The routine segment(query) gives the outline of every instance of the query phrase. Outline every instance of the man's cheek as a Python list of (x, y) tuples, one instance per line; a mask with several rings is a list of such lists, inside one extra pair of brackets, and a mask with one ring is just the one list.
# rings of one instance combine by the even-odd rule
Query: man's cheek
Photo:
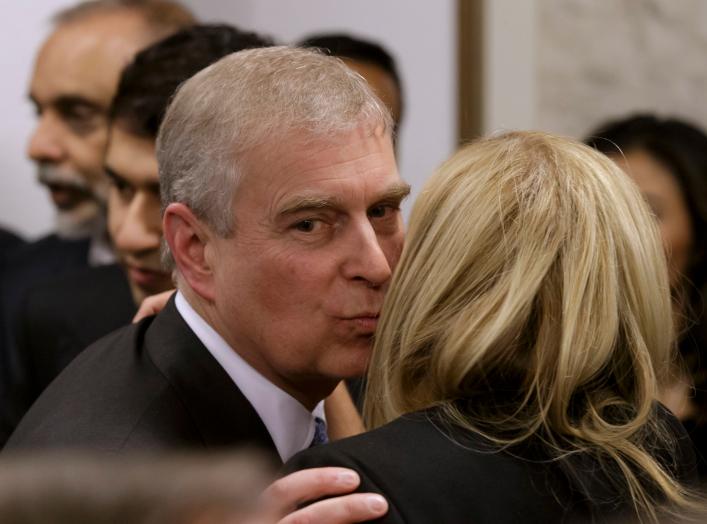
[(394, 270), (400, 258), (402, 251), (404, 243), (404, 239), (402, 233), (400, 235), (390, 241), (385, 250), (387, 260), (390, 266), (391, 270)]

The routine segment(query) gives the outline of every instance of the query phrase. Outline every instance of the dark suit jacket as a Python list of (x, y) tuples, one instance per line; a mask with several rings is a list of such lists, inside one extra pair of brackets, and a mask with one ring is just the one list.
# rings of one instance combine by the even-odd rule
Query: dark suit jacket
[(119, 328), (130, 323), (136, 309), (124, 271), (117, 265), (109, 265), (78, 270), (28, 290), (21, 304), (15, 334), (15, 344), (6, 349), (17, 364), (8, 370), (0, 407), (0, 446), (5, 442), (29, 407), (54, 378), (83, 350), (98, 339)]
[[(357, 492), (379, 492), (389, 501), (389, 514), (376, 522), (395, 523), (477, 524), (554, 523), (590, 522), (593, 515), (597, 522), (605, 522), (624, 509), (625, 495), (617, 495), (610, 482), (601, 476), (596, 462), (576, 465), (589, 489), (592, 502), (588, 502), (586, 493), (578, 490), (558, 462), (549, 462), (547, 454), (529, 449), (501, 452), (479, 435), (449, 425), (433, 410), (406, 415), (369, 433), (303, 451), (295, 456), (285, 465), (285, 472), (313, 467), (340, 466), (352, 468), (360, 474), (362, 482)], [(669, 429), (680, 435), (680, 456), (665, 457), (670, 463), (674, 457), (680, 465), (680, 471), (676, 472), (683, 481), (694, 479), (694, 458), (687, 435), (676, 420), (670, 416)], [(628, 522), (620, 518), (614, 522)]]
[(73, 240), (62, 239), (56, 235), (48, 235), (38, 240), (14, 248), (5, 256), (0, 274), (0, 388), (7, 383), (9, 373), (13, 372), (18, 363), (14, 359), (14, 352), (7, 350), (15, 344), (14, 328), (19, 314), (19, 309), (26, 292), (31, 288), (39, 284), (56, 278), (62, 274), (88, 266), (89, 239)]
[(2, 267), (4, 257), (6, 257), (10, 250), (16, 248), (24, 243), (22, 239), (18, 236), (11, 232), (3, 228), (0, 228), (0, 267)]
[(138, 450), (199, 449), (253, 445), (275, 453), (275, 447), (261, 419), (229, 377), (181, 318), (172, 299), (159, 315), (121, 329), (98, 341), (81, 353), (42, 394), (20, 423), (4, 449), (13, 451), (25, 448), (79, 448), (120, 453)]

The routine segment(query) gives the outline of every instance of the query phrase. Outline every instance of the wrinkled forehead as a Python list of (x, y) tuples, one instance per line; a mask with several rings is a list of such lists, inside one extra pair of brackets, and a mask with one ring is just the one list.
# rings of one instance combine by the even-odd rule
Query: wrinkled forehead
[(243, 155), (244, 165), (244, 173), (272, 172), (278, 169), (292, 175), (328, 169), (334, 166), (359, 165), (366, 157), (375, 156), (377, 160), (395, 164), (395, 159), (388, 155), (392, 149), (392, 139), (390, 131), (379, 126), (361, 124), (345, 130), (328, 133), (314, 133), (300, 129), (291, 130), (265, 141)]
[(236, 193), (236, 199), (257, 199), (263, 207), (273, 208), (290, 205), (292, 199), (321, 199), (341, 204), (357, 202), (363, 205), (368, 201), (402, 183), (397, 170), (390, 132), (381, 128), (372, 129), (364, 126), (359, 127), (331, 136), (314, 136), (303, 133), (296, 133), (281, 141), (264, 144), (245, 154), (241, 184)]
[(31, 95), (40, 100), (56, 98), (60, 96), (77, 96), (108, 106), (117, 86), (121, 72), (144, 43), (145, 34), (143, 22), (114, 16), (93, 17), (85, 21), (68, 23), (58, 26), (44, 43), (37, 56), (30, 87)]

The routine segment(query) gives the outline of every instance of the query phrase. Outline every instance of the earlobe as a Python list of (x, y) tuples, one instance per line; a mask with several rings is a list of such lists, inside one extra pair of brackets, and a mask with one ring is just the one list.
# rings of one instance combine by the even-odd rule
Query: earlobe
[(215, 300), (213, 272), (206, 256), (207, 247), (211, 237), (208, 227), (201, 222), (186, 205), (179, 203), (171, 203), (165, 210), (163, 220), (163, 231), (181, 278), (194, 291), (203, 298), (210, 301)]

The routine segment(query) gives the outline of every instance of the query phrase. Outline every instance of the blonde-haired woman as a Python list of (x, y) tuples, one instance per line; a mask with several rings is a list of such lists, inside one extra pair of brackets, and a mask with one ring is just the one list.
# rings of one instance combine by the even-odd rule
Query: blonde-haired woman
[(460, 150), (431, 177), (414, 206), (404, 251), (387, 296), (370, 365), (365, 415), (372, 432), (302, 453), (290, 465), (291, 470), (323, 465), (345, 465), (358, 470), (363, 478), (362, 489), (382, 492), (391, 504), (386, 522), (454, 523), (571, 522), (587, 518), (632, 515), (648, 521), (657, 519), (656, 506), (664, 503), (678, 510), (692, 504), (684, 486), (694, 476), (694, 454), (681, 426), (655, 401), (658, 385), (669, 368), (674, 344), (667, 269), (654, 220), (633, 184), (611, 160), (581, 144), (545, 134), (516, 132), (478, 141)]

